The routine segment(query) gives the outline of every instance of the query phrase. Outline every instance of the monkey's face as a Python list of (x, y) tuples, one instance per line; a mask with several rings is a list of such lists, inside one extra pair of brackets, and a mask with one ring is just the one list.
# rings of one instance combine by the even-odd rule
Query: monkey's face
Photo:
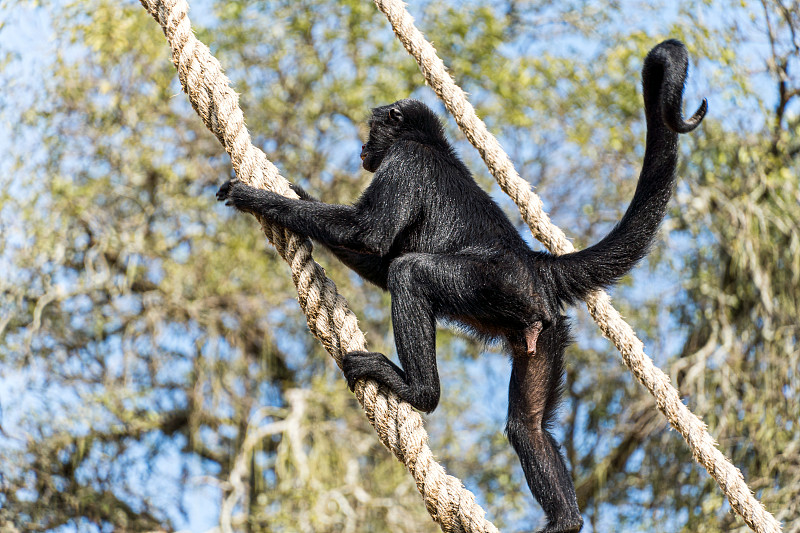
[(405, 117), (400, 105), (402, 101), (390, 105), (374, 108), (368, 123), (370, 129), (367, 142), (362, 147), (361, 156), (363, 168), (370, 172), (375, 172), (385, 157), (388, 150), (399, 137), (402, 130)]

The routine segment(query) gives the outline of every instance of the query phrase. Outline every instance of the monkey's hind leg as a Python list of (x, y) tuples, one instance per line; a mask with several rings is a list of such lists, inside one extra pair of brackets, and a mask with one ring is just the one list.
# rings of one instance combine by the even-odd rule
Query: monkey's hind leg
[[(519, 457), (528, 484), (533, 494), (547, 515), (547, 524), (540, 533), (563, 533), (580, 531), (583, 521), (578, 507), (573, 483), (558, 445), (548, 429), (559, 399), (563, 373), (563, 353), (564, 345), (569, 337), (566, 320), (561, 316), (545, 330), (524, 332), (523, 340), (512, 344), (512, 370), (509, 391), (509, 407), (506, 431), (509, 439)], [(527, 346), (531, 341), (536, 342), (536, 346)]]
[(437, 407), (440, 397), (440, 386), (436, 359), (435, 342), (436, 336), (434, 306), (428, 290), (432, 288), (428, 274), (430, 269), (436, 269), (435, 258), (422, 254), (409, 254), (394, 260), (388, 274), (388, 286), (391, 296), (393, 330), (401, 368), (379, 352), (353, 352), (346, 354), (343, 363), (343, 371), (352, 390), (357, 378), (371, 378), (388, 387), (402, 399), (420, 411), (431, 412)]
[(351, 389), (358, 378), (371, 378), (390, 388), (402, 399), (421, 411), (430, 412), (437, 406), (440, 398), (440, 387), (436, 358), (436, 316), (444, 316), (460, 319), (472, 319), (472, 323), (486, 324), (500, 316), (501, 324), (507, 324), (513, 315), (528, 316), (525, 312), (517, 313), (517, 307), (508, 303), (517, 301), (508, 294), (514, 286), (507, 281), (515, 278), (515, 272), (503, 271), (503, 257), (486, 254), (437, 254), (409, 253), (393, 259), (387, 273), (387, 287), (391, 295), (393, 329), (400, 368), (381, 354), (364, 352), (348, 353), (343, 362), (343, 369)]

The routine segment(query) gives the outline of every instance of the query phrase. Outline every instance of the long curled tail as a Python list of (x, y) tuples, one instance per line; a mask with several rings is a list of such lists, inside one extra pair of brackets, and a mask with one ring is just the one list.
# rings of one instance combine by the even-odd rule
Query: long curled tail
[(684, 120), (681, 113), (683, 92), (688, 65), (688, 54), (683, 44), (676, 40), (667, 40), (654, 47), (646, 57), (642, 71), (644, 102), (647, 126), (646, 149), (642, 168), (634, 196), (624, 216), (608, 235), (595, 245), (577, 252), (548, 258), (551, 274), (565, 303), (584, 298), (592, 291), (611, 285), (627, 272), (648, 253), (664, 215), (673, 189), (676, 176), (678, 133), (688, 133), (699, 125), (707, 111), (707, 103), (705, 99), (691, 118)]

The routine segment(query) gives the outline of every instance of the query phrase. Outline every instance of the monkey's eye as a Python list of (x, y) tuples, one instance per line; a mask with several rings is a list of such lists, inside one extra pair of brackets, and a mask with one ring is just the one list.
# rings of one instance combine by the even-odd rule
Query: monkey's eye
[(389, 117), (389, 122), (393, 122), (398, 123), (402, 121), (403, 120), (403, 116), (401, 111), (397, 108), (391, 108), (388, 115)]

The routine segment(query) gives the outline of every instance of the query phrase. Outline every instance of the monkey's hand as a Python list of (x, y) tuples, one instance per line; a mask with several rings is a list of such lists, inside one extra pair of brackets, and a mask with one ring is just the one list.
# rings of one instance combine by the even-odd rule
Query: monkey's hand
[(277, 193), (261, 189), (258, 189), (248, 185), (237, 179), (231, 179), (221, 186), (216, 195), (218, 201), (224, 201), (226, 205), (231, 206), (241, 211), (248, 212), (261, 215), (271, 219), (275, 217), (276, 211), (280, 210), (281, 201), (288, 200)]
[[(230, 179), (223, 184), (216, 193), (216, 197), (218, 201), (225, 201), (227, 200), (233, 183), (239, 180), (234, 179)], [(308, 201), (319, 201), (297, 184), (289, 183), (289, 187), (298, 195), (300, 199)]]
[(227, 181), (221, 186), (216, 195), (218, 201), (224, 201), (227, 206), (231, 206), (241, 211), (248, 212), (252, 212), (261, 211), (263, 207), (263, 199), (260, 197), (267, 192), (250, 186), (235, 178)]
[[(279, 194), (261, 189), (257, 189), (245, 184), (237, 179), (231, 179), (224, 183), (220, 188), (216, 194), (217, 201), (224, 202), (228, 205), (243, 211), (255, 212), (257, 211), (263, 215), (268, 216), (268, 213), (263, 212), (265, 208), (276, 208), (284, 198)], [(316, 203), (316, 199), (299, 186), (290, 183), (290, 187), (302, 200)]]
[(234, 180), (230, 179), (224, 183), (219, 189), (216, 194), (217, 201), (223, 202), (227, 200)]
[(289, 187), (298, 195), (301, 200), (310, 201), (319, 201), (300, 186), (290, 182)]

